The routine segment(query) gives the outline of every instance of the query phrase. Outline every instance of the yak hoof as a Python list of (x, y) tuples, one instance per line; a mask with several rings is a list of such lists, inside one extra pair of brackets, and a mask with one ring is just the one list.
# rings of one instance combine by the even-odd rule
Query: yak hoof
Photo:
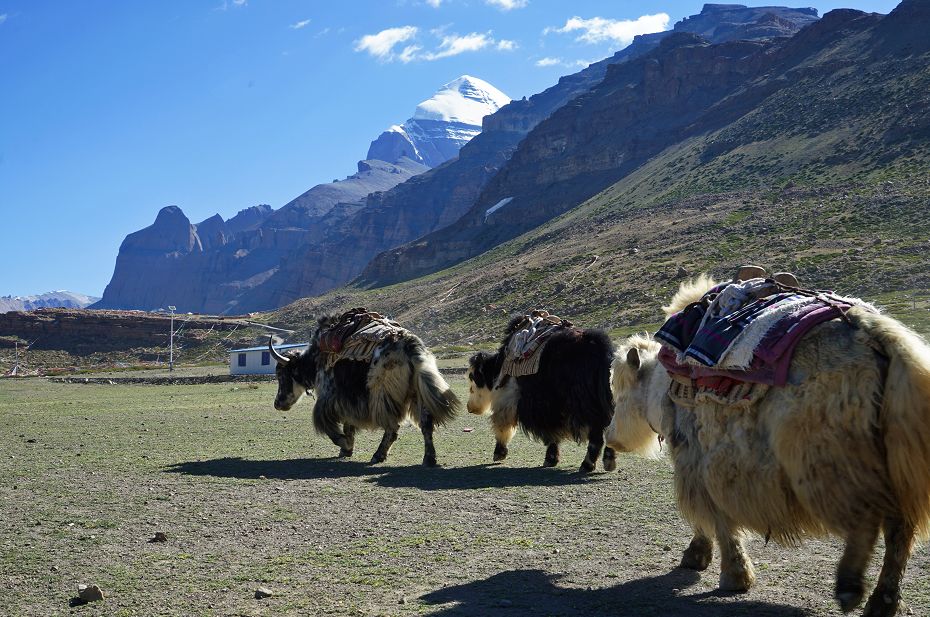
[(698, 545), (697, 541), (693, 541), (683, 553), (680, 566), (682, 568), (698, 571), (703, 571), (708, 568), (712, 560), (712, 547), (709, 543)]
[(586, 460), (584, 460), (581, 465), (579, 471), (582, 473), (591, 473), (595, 471), (596, 467), (595, 463), (590, 462)]
[(426, 467), (434, 467), (438, 466), (436, 456), (431, 454), (428, 454), (423, 457), (422, 465)]
[(863, 617), (892, 617), (896, 615), (901, 604), (899, 594), (889, 595), (877, 589), (869, 599), (863, 612)]
[(839, 603), (842, 612), (847, 613), (858, 607), (861, 603), (865, 592), (863, 579), (847, 579), (841, 578), (837, 580), (836, 589), (836, 598)]
[(501, 446), (495, 448), (493, 455), (493, 461), (498, 462), (503, 460), (507, 458), (508, 453), (508, 449), (505, 447), (499, 447)]
[(559, 462), (558, 458), (550, 457), (546, 456), (544, 460), (543, 466), (546, 467), (553, 467), (557, 466)]
[(353, 450), (349, 449), (341, 448), (339, 454), (339, 458), (348, 458), (352, 456), (353, 452)]
[(375, 453), (371, 459), (369, 464), (376, 464), (381, 463), (385, 461), (387, 457), (378, 453)]
[(603, 466), (605, 471), (612, 471), (616, 470), (617, 466), (616, 457), (606, 458), (606, 456), (603, 460)]
[(743, 593), (748, 591), (753, 585), (755, 581), (755, 574), (750, 570), (740, 568), (733, 572), (728, 572), (722, 571), (720, 575), (719, 590), (731, 593)]

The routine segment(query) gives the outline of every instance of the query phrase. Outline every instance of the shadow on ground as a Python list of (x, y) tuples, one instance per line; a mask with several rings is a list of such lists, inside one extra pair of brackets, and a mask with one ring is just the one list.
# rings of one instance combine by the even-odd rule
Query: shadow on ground
[(715, 617), (742, 615), (757, 617), (808, 617), (814, 614), (798, 608), (764, 602), (743, 600), (738, 597), (714, 592), (685, 595), (684, 590), (698, 582), (699, 574), (693, 571), (678, 569), (661, 576), (644, 578), (607, 588), (590, 590), (558, 586), (559, 577), (540, 570), (518, 570), (503, 572), (486, 579), (435, 591), (421, 597), (421, 601), (428, 605), (456, 604), (447, 607), (435, 606), (425, 612), (435, 617), (475, 617), (500, 614), (508, 617), (541, 615), (583, 617), (591, 616), (640, 617), (650, 616)]
[(336, 458), (320, 459), (253, 460), (236, 457), (229, 457), (202, 461), (181, 462), (167, 467), (166, 472), (198, 476), (208, 476), (247, 479), (259, 478), (297, 480), (332, 479), (351, 477), (364, 477), (367, 482), (387, 488), (416, 488), (422, 490), (439, 490), (531, 486), (559, 486), (604, 481), (613, 476), (602, 472), (586, 475), (567, 469), (509, 467), (497, 464), (481, 464), (462, 467), (432, 468), (409, 466), (371, 465), (367, 463)]

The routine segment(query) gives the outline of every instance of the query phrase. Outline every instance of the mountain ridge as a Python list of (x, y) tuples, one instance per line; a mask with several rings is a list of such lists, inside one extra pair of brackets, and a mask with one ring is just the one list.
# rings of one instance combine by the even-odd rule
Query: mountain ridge
[(65, 290), (58, 290), (39, 294), (34, 294), (23, 296), (0, 296), (0, 313), (15, 311), (29, 311), (41, 308), (85, 308), (100, 299), (97, 297)]

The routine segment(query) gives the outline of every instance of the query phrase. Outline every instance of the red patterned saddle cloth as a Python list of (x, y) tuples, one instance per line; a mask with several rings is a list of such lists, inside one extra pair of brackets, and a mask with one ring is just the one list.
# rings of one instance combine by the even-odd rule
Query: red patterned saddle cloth
[(406, 331), (397, 323), (375, 312), (362, 308), (354, 308), (340, 316), (336, 323), (321, 331), (318, 338), (320, 351), (323, 355), (326, 365), (330, 367), (340, 360), (349, 360), (370, 362), (377, 348), (387, 340), (398, 340)]
[(505, 350), (505, 354), (500, 375), (508, 375), (516, 377), (534, 374), (538, 372), (543, 349), (554, 334), (567, 330), (580, 333), (580, 329), (574, 327), (572, 323), (550, 314), (543, 310), (534, 310), (523, 318), (522, 322), (518, 324)]

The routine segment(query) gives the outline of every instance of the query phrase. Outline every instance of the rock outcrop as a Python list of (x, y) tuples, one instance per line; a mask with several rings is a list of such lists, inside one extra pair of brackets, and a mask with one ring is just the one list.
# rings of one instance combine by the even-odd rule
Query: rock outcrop
[(358, 172), (342, 181), (316, 186), (275, 212), (264, 205), (243, 210), (226, 222), (218, 214), (194, 225), (176, 205), (163, 208), (151, 226), (127, 236), (120, 248), (113, 276), (102, 297), (92, 308), (153, 310), (175, 304), (182, 312), (240, 313), (239, 298), (272, 277), (286, 260), (307, 244), (323, 238), (346, 217), (362, 207), (364, 196), (389, 188), (426, 170), (425, 166), (406, 159), (394, 163), (379, 161), (361, 161)]

